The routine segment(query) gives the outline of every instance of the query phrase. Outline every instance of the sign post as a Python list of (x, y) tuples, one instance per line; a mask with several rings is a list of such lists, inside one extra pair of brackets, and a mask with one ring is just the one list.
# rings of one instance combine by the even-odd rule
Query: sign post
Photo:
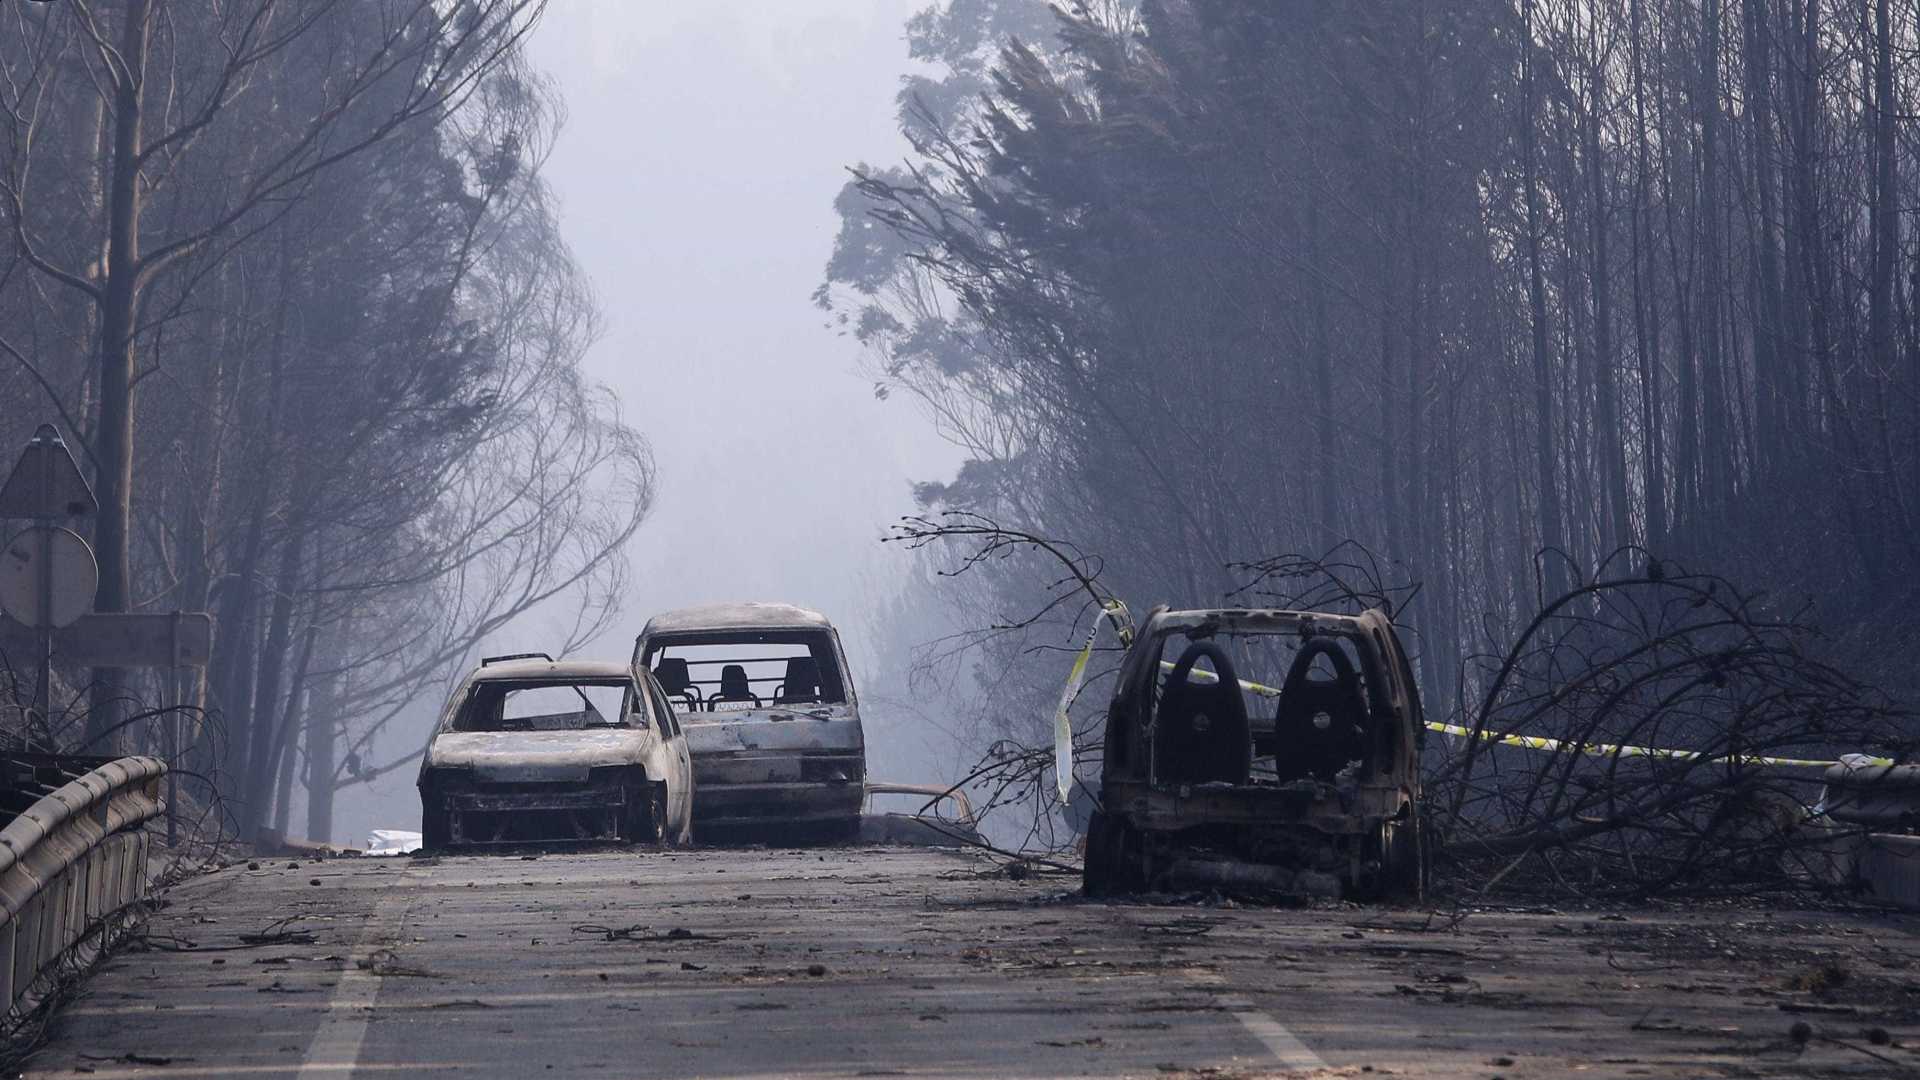
[[(0, 547), (0, 612), (32, 631), (39, 651), (39, 679), (32, 705), (43, 728), (50, 725), (52, 662), (56, 653), (71, 663), (99, 667), (144, 667), (160, 669), (165, 727), (160, 736), (170, 763), (182, 749), (181, 707), (187, 704), (182, 672), (208, 666), (212, 640), (211, 618), (204, 612), (138, 613), (94, 613), (99, 571), (91, 549), (83, 538), (58, 523), (94, 514), (99, 505), (56, 428), (42, 424), (0, 487), (0, 518), (23, 518), (37, 522)], [(177, 768), (167, 773), (168, 845), (176, 843)]]
[(39, 672), (33, 707), (43, 726), (49, 722), (54, 633), (91, 609), (99, 575), (90, 547), (78, 535), (54, 524), (64, 519), (92, 515), (99, 505), (60, 435), (52, 425), (41, 425), (0, 488), (0, 517), (33, 519), (39, 523), (8, 543), (0, 569), (0, 606), (36, 632), (39, 648)]

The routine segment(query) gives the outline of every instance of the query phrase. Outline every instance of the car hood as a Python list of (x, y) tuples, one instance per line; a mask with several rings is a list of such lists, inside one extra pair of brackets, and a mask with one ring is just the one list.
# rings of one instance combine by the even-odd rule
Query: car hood
[(472, 768), (479, 776), (503, 779), (574, 778), (593, 766), (640, 764), (650, 739), (650, 733), (634, 727), (587, 731), (467, 732), (447, 732), (436, 736), (429, 749), (426, 768)]

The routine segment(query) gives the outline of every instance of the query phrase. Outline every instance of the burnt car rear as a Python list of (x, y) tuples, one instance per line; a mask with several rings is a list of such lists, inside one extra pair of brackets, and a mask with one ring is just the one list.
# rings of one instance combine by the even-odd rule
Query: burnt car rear
[(1406, 655), (1387, 615), (1373, 610), (1354, 616), (1294, 611), (1233, 609), (1155, 612), (1137, 634), (1124, 660), (1107, 722), (1100, 808), (1089, 822), (1084, 877), (1089, 896), (1197, 886), (1364, 899), (1416, 899), (1424, 886), (1419, 805), (1420, 704)]
[(671, 611), (652, 618), (636, 642), (635, 667), (652, 672), (680, 705), (699, 794), (693, 806), (694, 820), (707, 838), (717, 830), (744, 838), (851, 838), (858, 832), (866, 773), (863, 730), (839, 637), (827, 619), (818, 613), (784, 604), (734, 603)]
[(684, 738), (664, 694), (653, 681), (616, 662), (556, 661), (537, 655), (489, 658), (453, 693), (428, 745), (418, 782), (422, 803), (422, 842), (427, 849), (578, 841), (684, 842), (690, 839), (691, 769)]

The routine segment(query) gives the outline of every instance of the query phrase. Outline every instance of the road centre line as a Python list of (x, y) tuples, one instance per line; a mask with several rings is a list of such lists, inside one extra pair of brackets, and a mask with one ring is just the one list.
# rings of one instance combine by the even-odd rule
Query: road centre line
[(1248, 1033), (1263, 1044), (1284, 1069), (1292, 1071), (1309, 1071), (1329, 1068), (1328, 1064), (1288, 1029), (1247, 999), (1235, 996), (1218, 998), (1219, 1004), (1231, 1013)]
[(310, 1041), (297, 1074), (297, 1080), (315, 1080), (323, 1076), (352, 1076), (357, 1070), (370, 1019), (383, 979), (371, 969), (370, 955), (398, 936), (414, 899), (410, 886), (425, 875), (411, 868), (385, 888), (352, 947), (350, 961), (329, 1000), (320, 1025)]
[[(1221, 994), (1215, 998), (1216, 1004), (1235, 1018), (1244, 1030), (1265, 1047), (1284, 1070), (1295, 1071), (1323, 1070), (1332, 1067), (1292, 1032), (1271, 1015), (1260, 1009), (1248, 998), (1238, 995)], [(1197, 986), (1216, 991), (1222, 989), (1224, 980), (1214, 972), (1188, 969), (1183, 974), (1187, 981)], [(1113, 915), (1138, 930), (1140, 924), (1134, 913), (1115, 908)]]

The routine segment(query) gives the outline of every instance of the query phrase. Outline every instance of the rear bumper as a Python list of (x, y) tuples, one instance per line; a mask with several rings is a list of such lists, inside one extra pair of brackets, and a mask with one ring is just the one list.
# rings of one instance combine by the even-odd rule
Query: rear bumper
[(711, 826), (849, 821), (858, 819), (864, 798), (864, 759), (857, 751), (747, 752), (697, 755), (693, 761), (695, 775), (693, 813), (696, 823)]
[(1245, 785), (1207, 784), (1177, 788), (1126, 781), (1109, 782), (1103, 796), (1109, 813), (1126, 818), (1135, 827), (1150, 831), (1171, 832), (1198, 826), (1239, 826), (1257, 830), (1307, 827), (1329, 836), (1370, 834), (1383, 822), (1397, 818), (1409, 808), (1412, 799), (1400, 788), (1377, 784), (1342, 786), (1303, 781), (1282, 785), (1251, 784)]
[(696, 824), (711, 826), (816, 822), (857, 820), (860, 815), (863, 793), (860, 784), (744, 784), (708, 787), (696, 782), (693, 817)]

